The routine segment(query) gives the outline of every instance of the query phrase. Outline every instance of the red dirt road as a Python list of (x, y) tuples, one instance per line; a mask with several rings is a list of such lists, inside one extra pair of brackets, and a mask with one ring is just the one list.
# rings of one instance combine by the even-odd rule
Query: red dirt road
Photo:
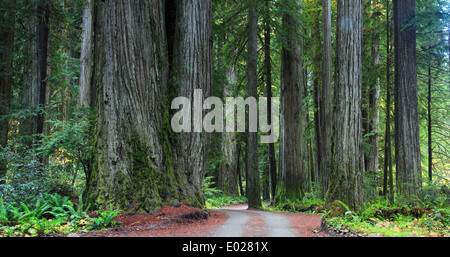
[(183, 205), (180, 207), (170, 207), (166, 206), (157, 213), (150, 215), (130, 215), (122, 214), (115, 218), (123, 224), (120, 227), (106, 231), (72, 234), (69, 236), (94, 237), (215, 237), (318, 237), (328, 236), (329, 235), (320, 230), (321, 221), (321, 216), (312, 214), (286, 213), (279, 213), (256, 210), (247, 210), (247, 205), (237, 205), (219, 210), (209, 210), (209, 219), (204, 219), (206, 212)]
[(228, 218), (215, 232), (210, 234), (210, 236), (221, 237), (311, 237), (324, 236), (325, 234), (320, 232), (321, 216), (312, 214), (286, 213), (272, 212), (257, 210), (248, 210), (246, 205), (236, 205), (219, 211), (227, 214)]

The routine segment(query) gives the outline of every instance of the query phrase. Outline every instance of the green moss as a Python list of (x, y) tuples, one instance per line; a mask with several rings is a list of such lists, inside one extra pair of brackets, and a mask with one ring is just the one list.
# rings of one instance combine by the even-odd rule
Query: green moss
[(327, 216), (328, 217), (333, 218), (331, 217), (336, 217), (341, 216), (345, 214), (345, 212), (349, 211), (349, 207), (344, 203), (342, 201), (336, 200), (331, 203), (326, 205), (326, 208), (329, 212)]
[[(177, 170), (174, 161), (173, 145), (177, 143), (177, 138), (170, 126), (170, 115), (166, 96), (161, 93), (160, 110), (161, 116), (158, 122), (158, 140), (162, 150), (162, 162), (155, 165), (149, 155), (149, 145), (139, 133), (137, 129), (129, 121), (134, 117), (129, 117), (121, 125), (122, 138), (127, 139), (124, 147), (127, 167), (121, 169), (116, 164), (114, 172), (110, 170), (106, 148), (107, 144), (105, 135), (102, 135), (102, 111), (98, 117), (99, 121), (96, 125), (96, 129), (101, 133), (95, 133), (93, 143), (92, 173), (89, 178), (85, 194), (87, 201), (92, 204), (97, 203), (102, 207), (107, 207), (111, 202), (119, 208), (132, 212), (152, 212), (160, 208), (163, 203), (169, 204), (175, 199), (188, 205), (198, 207), (203, 207), (205, 203), (202, 185), (191, 185), (186, 176), (185, 171)], [(125, 116), (132, 116), (128, 112)]]
[(292, 188), (287, 188), (287, 187), (283, 181), (278, 181), (276, 188), (275, 201), (279, 203), (286, 202), (294, 202), (303, 198), (304, 194), (300, 183), (299, 182), (297, 186), (293, 186)]

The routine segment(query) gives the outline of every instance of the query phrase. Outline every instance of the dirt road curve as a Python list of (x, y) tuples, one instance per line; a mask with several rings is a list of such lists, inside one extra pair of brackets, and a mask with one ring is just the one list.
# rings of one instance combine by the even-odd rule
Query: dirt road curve
[(132, 215), (122, 214), (115, 219), (123, 224), (120, 227), (104, 231), (79, 233), (73, 233), (67, 236), (74, 237), (321, 237), (329, 235), (320, 230), (321, 220), (321, 216), (312, 214), (286, 213), (280, 213), (257, 210), (248, 210), (246, 204), (231, 206), (227, 208), (218, 210), (210, 210), (208, 219), (200, 218), (205, 212), (188, 206), (174, 207), (165, 206), (161, 211), (152, 215)]
[(238, 206), (233, 206), (219, 211), (227, 214), (228, 218), (224, 223), (209, 235), (215, 237), (295, 237), (300, 236), (304, 237), (313, 236), (322, 236), (319, 228), (321, 223), (321, 219), (320, 215), (306, 214), (279, 213), (255, 210), (248, 210), (246, 205), (242, 205)]

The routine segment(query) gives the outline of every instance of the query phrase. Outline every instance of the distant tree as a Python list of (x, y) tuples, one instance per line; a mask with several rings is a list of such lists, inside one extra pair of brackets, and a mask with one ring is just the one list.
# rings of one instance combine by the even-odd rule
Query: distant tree
[[(258, 0), (250, 0), (249, 4), (248, 17), (248, 63), (247, 61), (248, 69), (247, 75), (248, 81), (248, 96), (256, 99), (258, 98), (257, 87), (257, 47), (258, 33), (257, 29), (258, 19)], [(261, 207), (261, 196), (258, 161), (258, 132), (248, 132), (247, 155), (247, 190), (246, 194), (248, 199), (248, 203), (249, 207), (257, 208)]]
[(80, 95), (79, 105), (87, 107), (93, 107), (91, 100), (92, 98), (91, 88), (92, 72), (93, 50), (93, 36), (94, 22), (93, 18), (94, 8), (94, 0), (88, 0), (84, 3), (84, 7), (82, 21), (81, 50), (80, 59), (81, 65), (79, 85)]
[(331, 0), (323, 0), (322, 8), (323, 22), (323, 46), (322, 69), (322, 84), (318, 98), (320, 99), (318, 109), (319, 107), (319, 112), (318, 129), (317, 133), (318, 133), (320, 139), (317, 148), (319, 159), (319, 172), (322, 191), (324, 195), (328, 188), (328, 183), (330, 171), (331, 145), (331, 135), (332, 105), (332, 45), (331, 22)]
[(38, 101), (39, 107), (36, 118), (34, 133), (40, 138), (39, 135), (43, 133), (44, 129), (44, 107), (46, 103), (47, 79), (48, 48), (49, 34), (50, 5), (49, 0), (41, 0), (38, 4), (37, 8), (38, 28), (37, 34), (38, 44), (37, 52), (38, 66), (38, 85), (39, 83), (38, 92)]
[(301, 199), (304, 193), (303, 187), (305, 180), (303, 173), (308, 171), (303, 171), (303, 156), (302, 152), (303, 136), (303, 121), (302, 106), (304, 86), (303, 81), (301, 35), (300, 37), (301, 29), (299, 17), (301, 10), (299, 1), (289, 1), (283, 1), (282, 30), (284, 41), (282, 48), (281, 74), (280, 115), (280, 140), (279, 169), (276, 190), (276, 200), (279, 201)]
[[(271, 26), (271, 17), (270, 0), (265, 0), (265, 5), (264, 28), (264, 54), (265, 52), (264, 61), (265, 74), (266, 94), (269, 104), (273, 95), (272, 90), (272, 74), (271, 51), (271, 35), (272, 31)], [(274, 198), (276, 191), (277, 177), (277, 172), (275, 150), (275, 143), (268, 143), (269, 174), (270, 178), (270, 187), (271, 197)], [(267, 106), (268, 124), (273, 124), (272, 117), (272, 105), (268, 104)]]
[[(1, 3), (2, 8), (0, 11), (0, 74), (0, 150), (7, 145), (9, 128), (9, 111), (12, 98), (12, 78), (13, 60), (14, 32), (15, 16), (13, 12), (15, 1), (8, 1), (2, 0)], [(0, 179), (5, 175), (7, 170), (6, 167), (7, 163), (6, 159), (0, 157)], [(1, 179), (0, 183), (2, 183)]]

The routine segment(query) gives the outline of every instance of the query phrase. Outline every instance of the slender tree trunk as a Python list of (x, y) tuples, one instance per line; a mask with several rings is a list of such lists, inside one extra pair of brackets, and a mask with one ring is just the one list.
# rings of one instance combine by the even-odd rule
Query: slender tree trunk
[(407, 196), (416, 195), (421, 186), (421, 170), (418, 107), (418, 96), (416, 56), (416, 35), (415, 26), (410, 24), (411, 20), (415, 14), (415, 1), (411, 0), (394, 0), (394, 33), (395, 55), (395, 127), (396, 169), (398, 181), (397, 185), (398, 193)]
[(27, 57), (25, 62), (22, 81), (23, 81), (22, 98), (22, 106), (28, 112), (25, 118), (20, 120), (19, 132), (23, 143), (29, 147), (31, 147), (33, 142), (33, 137), (35, 125), (35, 118), (36, 111), (39, 101), (39, 83), (38, 76), (40, 72), (39, 68), (37, 55), (38, 47), (38, 18), (36, 14), (37, 6), (36, 2), (27, 2), (27, 7), (30, 11), (30, 16), (26, 24), (27, 34), (27, 40), (24, 45), (23, 54)]
[(362, 57), (361, 53), (362, 41), (362, 1), (358, 0), (338, 1), (337, 26), (335, 90), (334, 101), (335, 109), (333, 121), (333, 136), (330, 181), (327, 193), (326, 202), (331, 202), (335, 200), (341, 200), (352, 208), (362, 204), (363, 200), (362, 186), (363, 182), (364, 158), (362, 144), (362, 112), (361, 108), (362, 90), (362, 83), (361, 79), (362, 71)]
[(91, 101), (91, 91), (93, 51), (93, 34), (94, 24), (93, 20), (94, 4), (94, 0), (86, 0), (84, 7), (82, 21), (82, 33), (81, 52), (80, 59), (81, 65), (79, 85), (80, 98), (79, 103), (80, 106), (91, 107)]
[(322, 11), (323, 21), (323, 47), (322, 70), (322, 86), (319, 95), (320, 99), (319, 104), (319, 130), (318, 130), (320, 141), (318, 146), (319, 158), (319, 170), (321, 181), (321, 187), (324, 196), (328, 189), (328, 185), (330, 170), (331, 144), (331, 135), (332, 105), (332, 65), (331, 18), (331, 0), (323, 0), (323, 7)]
[[(0, 18), (1, 22), (0, 29), (0, 82), (0, 150), (8, 144), (9, 121), (9, 111), (12, 95), (12, 90), (11, 90), (13, 66), (12, 67), (14, 44), (14, 32), (15, 16), (12, 11), (15, 1), (10, 1), (7, 5), (3, 6), (4, 9), (0, 11)], [(2, 156), (0, 159), (0, 185), (5, 181), (1, 180), (7, 171), (7, 160)]]
[[(262, 171), (262, 194), (262, 199), (265, 200), (270, 200), (270, 184), (269, 167), (268, 163), (266, 163), (261, 167)], [(265, 154), (267, 154), (268, 149), (265, 149)]]
[[(377, 65), (378, 66), (380, 58), (379, 48), (380, 40), (378, 29), (374, 28), (367, 30), (363, 36), (363, 53), (366, 52), (371, 54), (365, 54), (363, 58), (370, 58), (370, 79), (366, 79), (363, 83), (363, 108), (362, 112), (363, 118), (363, 137), (365, 141), (364, 153), (365, 167), (365, 171), (369, 174), (374, 177), (374, 183), (376, 184), (378, 180), (377, 173), (379, 165), (378, 158), (378, 145), (379, 137), (378, 133), (379, 127), (379, 115), (380, 93), (380, 89), (378, 71)], [(370, 24), (378, 24), (382, 21), (379, 20), (377, 15), (373, 14), (372, 7), (374, 5), (373, 1), (369, 1), (364, 11), (363, 16), (370, 16), (369, 21)]]
[(392, 157), (391, 128), (391, 88), (390, 83), (387, 83), (387, 89), (386, 112), (386, 122), (385, 149), (384, 172), (384, 194), (387, 195), (387, 185), (388, 185), (387, 181), (389, 181), (389, 193), (388, 197), (390, 202), (393, 203), (394, 198), (393, 179)]
[(238, 177), (239, 195), (245, 195), (243, 188), (241, 172), (241, 156), (240, 158), (241, 152), (241, 145), (239, 141), (239, 139), (237, 136), (237, 156), (236, 173)]
[[(379, 115), (380, 95), (380, 91), (379, 78), (376, 78), (373, 82), (369, 84), (368, 93), (368, 103), (367, 118), (368, 131), (367, 131), (370, 135), (367, 141), (369, 146), (369, 150), (365, 154), (365, 170), (376, 174), (378, 170), (379, 164), (378, 158), (379, 138), (378, 129), (379, 131)], [(380, 38), (378, 34), (374, 34), (371, 49), (371, 66), (375, 68), (379, 63), (380, 56), (379, 53), (379, 48)]]
[(279, 170), (276, 193), (276, 202), (282, 202), (288, 199), (292, 200), (301, 199), (304, 193), (304, 180), (303, 172), (308, 172), (303, 170), (303, 158), (302, 154), (303, 146), (302, 138), (303, 130), (303, 125), (302, 102), (303, 98), (302, 63), (302, 50), (300, 40), (300, 36), (301, 30), (299, 22), (293, 15), (293, 13), (300, 13), (300, 4), (296, 1), (284, 1), (285, 7), (289, 9), (283, 14), (282, 19), (283, 32), (286, 38), (285, 43), (282, 47), (281, 82), (281, 88), (280, 137)]
[[(236, 170), (237, 160), (237, 135), (233, 132), (223, 132), (222, 135), (221, 145), (222, 159), (218, 180), (218, 186), (221, 191), (226, 195), (239, 195), (238, 186), (238, 178)], [(233, 85), (235, 85), (237, 81), (237, 77), (235, 67), (231, 66), (232, 67), (225, 67), (225, 74), (228, 82), (224, 86), (223, 93), (224, 97), (231, 97), (233, 92)]]
[(241, 164), (241, 147), (240, 143), (238, 143), (237, 150), (237, 159), (236, 172), (238, 175), (239, 191), (241, 196), (245, 195), (245, 193), (243, 187), (242, 179)]
[(39, 100), (38, 104), (40, 108), (37, 113), (35, 125), (34, 134), (42, 134), (44, 130), (44, 109), (46, 101), (46, 96), (47, 84), (46, 80), (47, 74), (47, 57), (48, 47), (49, 25), (50, 10), (48, 0), (42, 0), (38, 4), (37, 10), (38, 24), (38, 49), (37, 54), (38, 62), (38, 66)]
[[(390, 77), (391, 67), (391, 55), (390, 32), (391, 28), (390, 23), (390, 7), (389, 9), (390, 0), (387, 0), (387, 8), (386, 29), (387, 33), (386, 62), (386, 88), (387, 93), (386, 102), (386, 125), (385, 129), (384, 162), (384, 176), (383, 191), (384, 195), (388, 195), (389, 202), (393, 203), (393, 198), (394, 194), (393, 189), (392, 159), (391, 149), (391, 87), (390, 85), (391, 81)], [(387, 190), (388, 184), (388, 179), (389, 181), (389, 194)]]
[[(265, 70), (265, 78), (267, 95), (267, 99), (268, 103), (271, 103), (272, 93), (272, 85), (271, 47), (271, 30), (270, 17), (269, 0), (265, 0), (266, 8), (266, 15), (264, 19), (264, 34)], [(277, 182), (276, 175), (277, 177), (275, 149), (274, 143), (268, 143), (269, 172), (270, 178), (270, 188), (272, 201), (275, 195)], [(272, 124), (272, 105), (267, 103), (268, 124)]]
[[(312, 79), (313, 83), (313, 94), (314, 102), (313, 106), (314, 110), (313, 120), (314, 128), (314, 134), (310, 141), (310, 148), (311, 152), (309, 154), (310, 160), (315, 162), (310, 162), (310, 166), (312, 170), (311, 176), (319, 189), (320, 187), (320, 161), (321, 153), (319, 153), (320, 145), (321, 141), (320, 134), (320, 104), (321, 100), (319, 94), (322, 89), (321, 81), (322, 83), (322, 55), (323, 47), (321, 43), (322, 39), (321, 34), (320, 21), (319, 21), (322, 17), (320, 9), (314, 13), (313, 19), (313, 23), (311, 31), (311, 36), (315, 42), (313, 48), (313, 64), (312, 62), (313, 75)], [(318, 2), (316, 4), (318, 9), (322, 4)], [(313, 146), (312, 142), (314, 138), (315, 151), (313, 150)], [(309, 121), (309, 111), (307, 114)]]
[[(248, 191), (247, 189), (248, 206), (254, 208), (261, 208), (261, 196), (258, 161), (258, 132), (248, 132), (247, 157), (247, 170), (248, 174), (247, 179)], [(257, 37), (258, 9), (257, 0), (251, 0), (249, 9), (248, 20), (249, 24), (248, 35), (248, 63), (247, 61), (248, 69), (248, 97), (258, 98), (257, 89)]]
[(432, 102), (431, 95), (431, 85), (432, 81), (431, 74), (431, 64), (428, 68), (428, 104), (427, 108), (428, 120), (428, 173), (429, 181), (432, 181), (432, 169), (433, 165), (432, 160), (433, 160), (432, 155), (432, 127), (431, 106), (431, 100)]

